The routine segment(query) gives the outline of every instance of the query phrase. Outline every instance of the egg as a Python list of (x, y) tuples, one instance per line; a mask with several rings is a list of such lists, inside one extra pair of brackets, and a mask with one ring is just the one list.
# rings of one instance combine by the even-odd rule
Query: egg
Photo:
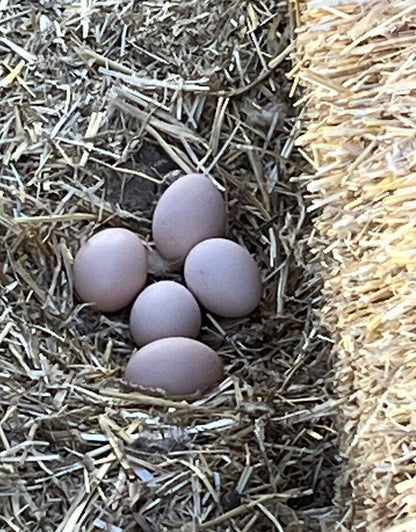
[(133, 305), (130, 316), (130, 329), (133, 339), (139, 347), (161, 338), (176, 336), (195, 338), (199, 333), (201, 322), (201, 313), (197, 302), (189, 290), (179, 283), (172, 281), (160, 281), (149, 286), (140, 293)]
[(220, 192), (207, 176), (200, 174), (189, 174), (180, 178), (168, 187), (159, 200), (154, 212), (152, 229), (153, 233), (153, 239), (161, 255), (173, 263), (181, 265), (189, 251), (197, 244), (206, 238), (225, 236), (226, 230), (226, 210), (225, 203)]
[(104, 312), (113, 312), (126, 306), (135, 298), (146, 282), (147, 274), (147, 262), (145, 248), (138, 236), (131, 231), (123, 228), (109, 228), (101, 231), (90, 238), (79, 250), (75, 257), (73, 268), (73, 278), (75, 291), (80, 300), (93, 304), (93, 309)]
[(155, 393), (175, 397), (180, 397), (198, 394), (209, 389), (223, 378), (223, 365), (217, 353), (207, 346), (193, 339), (182, 337), (171, 337), (154, 341), (134, 352), (127, 365), (125, 372), (125, 378), (128, 383), (150, 393)]
[(258, 268), (254, 260), (246, 249), (233, 241), (221, 238), (206, 239), (194, 247), (187, 256), (184, 267), (184, 274), (186, 285), (201, 305), (211, 312), (226, 318), (237, 318), (246, 316), (254, 310), (259, 303), (261, 295), (261, 282)]

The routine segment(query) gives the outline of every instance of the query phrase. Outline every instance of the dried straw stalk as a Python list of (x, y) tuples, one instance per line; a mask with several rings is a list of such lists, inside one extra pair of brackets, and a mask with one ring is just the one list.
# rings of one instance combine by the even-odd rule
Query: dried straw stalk
[(314, 244), (324, 271), (326, 303), (322, 319), (339, 344), (336, 372), (337, 389), (342, 400), (339, 415), (340, 450), (345, 459), (345, 467), (338, 485), (338, 501), (343, 507), (343, 514), (338, 530), (403, 532), (416, 530), (416, 354), (415, 350), (416, 330), (416, 220), (415, 216), (416, 168), (416, 3), (412, 0), (335, 1), (318, 0), (298, 3), (299, 27), (296, 56), (297, 64), (292, 73), (296, 83), (306, 86), (305, 100), (306, 132), (299, 140), (317, 173), (309, 178), (308, 188), (315, 198), (311, 210), (320, 209), (316, 224), (319, 235)]

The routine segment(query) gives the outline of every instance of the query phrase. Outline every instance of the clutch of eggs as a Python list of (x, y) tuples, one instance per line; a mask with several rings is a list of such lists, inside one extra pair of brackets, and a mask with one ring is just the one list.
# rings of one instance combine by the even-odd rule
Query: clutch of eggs
[(261, 294), (261, 283), (257, 265), (246, 249), (226, 238), (226, 206), (221, 194), (209, 178), (200, 174), (190, 174), (180, 178), (167, 188), (159, 200), (155, 209), (152, 226), (153, 238), (160, 255), (174, 267), (183, 267), (186, 286), (172, 281), (160, 281), (144, 288), (147, 277), (147, 253), (138, 235), (126, 229), (116, 228), (102, 230), (83, 244), (75, 257), (73, 271), (74, 289), (80, 300), (90, 303), (94, 310), (109, 312), (117, 311), (134, 301), (130, 314), (130, 329), (133, 339), (140, 349), (134, 352), (126, 367), (125, 378), (128, 383), (146, 392), (178, 397), (198, 394), (209, 389), (223, 378), (223, 366), (217, 353), (207, 346), (195, 340), (201, 328), (201, 313), (198, 303), (210, 312), (225, 318), (245, 317), (257, 307)]

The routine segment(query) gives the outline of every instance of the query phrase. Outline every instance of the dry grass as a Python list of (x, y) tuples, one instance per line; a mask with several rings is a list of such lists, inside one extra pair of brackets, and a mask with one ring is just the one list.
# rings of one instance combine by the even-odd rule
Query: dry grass
[(337, 494), (343, 513), (339, 530), (374, 532), (414, 532), (416, 528), (416, 444), (414, 436), (416, 428), (415, 341), (415, 266), (416, 74), (414, 61), (416, 48), (416, 3), (412, 0), (378, 0), (345, 2), (335, 7), (333, 1), (302, 2), (301, 30), (298, 39), (298, 63), (293, 73), (298, 82), (307, 87), (305, 117), (307, 131), (298, 141), (307, 149), (316, 173), (309, 183), (309, 190), (316, 197), (311, 210), (324, 207), (316, 221), (319, 237), (314, 243), (324, 268), (326, 305), (321, 314), (339, 347), (336, 368), (337, 393), (341, 402), (339, 419), (340, 451), (346, 462), (339, 480)]
[[(303, 160), (293, 147), (301, 126), (289, 98), (290, 85), (286, 78), (294, 35), (294, 18), (286, 2), (229, 0), (153, 1), (112, 0), (71, 2), (0, 0), (0, 155), (1, 306), (0, 311), (0, 528), (9, 531), (139, 531), (324, 531), (331, 518), (331, 495), (336, 463), (335, 400), (331, 397), (330, 342), (320, 331), (314, 312), (321, 307), (320, 283), (307, 246), (313, 229), (299, 188), (289, 180), (305, 171)], [(123, 368), (133, 348), (127, 326), (128, 310), (112, 316), (96, 315), (73, 299), (70, 263), (82, 240), (103, 226), (121, 225), (136, 231), (150, 246), (150, 219), (157, 197), (178, 171), (210, 171), (227, 197), (232, 238), (244, 243), (257, 258), (262, 271), (264, 295), (260, 308), (248, 319), (230, 322), (205, 316), (202, 339), (218, 350), (226, 366), (227, 378), (214, 392), (193, 403), (165, 401), (129, 392), (123, 381)]]

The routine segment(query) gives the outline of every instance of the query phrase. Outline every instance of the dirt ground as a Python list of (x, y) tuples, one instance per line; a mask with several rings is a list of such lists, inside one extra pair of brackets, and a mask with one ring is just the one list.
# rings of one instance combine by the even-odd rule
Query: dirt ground
[[(301, 96), (287, 79), (296, 28), (287, 2), (223, 0), (158, 1), (106, 0), (57, 1), (0, 0), (0, 284), (0, 531), (193, 531), (244, 532), (328, 530), (335, 513), (332, 506), (333, 484), (339, 463), (334, 415), (336, 402), (331, 390), (331, 341), (319, 327), (321, 280), (308, 245), (313, 229), (300, 179), (306, 164), (293, 143), (301, 128)], [(128, 309), (113, 315), (95, 314), (72, 296), (71, 263), (81, 241), (103, 227), (124, 226), (138, 233), (151, 250), (151, 215), (159, 195), (179, 174), (191, 171), (210, 172), (225, 195), (229, 216), (229, 237), (248, 247), (262, 269), (263, 302), (251, 317), (231, 321), (205, 315), (200, 339), (217, 350), (225, 364), (227, 378), (215, 390), (194, 402), (176, 402), (133, 393), (123, 380), (123, 369), (134, 346), (128, 331)], [(155, 263), (148, 282), (162, 276)], [(181, 280), (181, 274), (167, 274), (168, 278)]]

